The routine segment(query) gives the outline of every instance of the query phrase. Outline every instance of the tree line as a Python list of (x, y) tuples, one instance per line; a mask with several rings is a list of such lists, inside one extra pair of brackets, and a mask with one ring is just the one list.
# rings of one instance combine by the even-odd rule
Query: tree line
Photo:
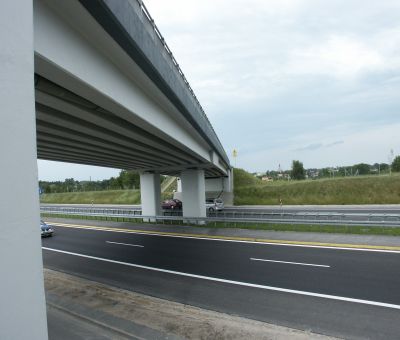
[(291, 179), (300, 180), (308, 178), (317, 178), (340, 177), (364, 175), (379, 174), (386, 174), (392, 172), (400, 172), (400, 156), (396, 156), (391, 164), (385, 163), (376, 163), (372, 164), (360, 163), (349, 166), (329, 167), (317, 169), (317, 168), (305, 169), (302, 162), (298, 160), (293, 160), (291, 170), (285, 171), (267, 171), (265, 175), (273, 179)]
[(39, 187), (42, 193), (54, 193), (73, 192), (92, 191), (109, 190), (132, 189), (140, 189), (140, 176), (137, 171), (133, 171), (121, 170), (118, 176), (103, 180), (93, 181), (89, 180), (83, 181), (74, 180), (74, 178), (68, 178), (63, 181), (39, 181)]

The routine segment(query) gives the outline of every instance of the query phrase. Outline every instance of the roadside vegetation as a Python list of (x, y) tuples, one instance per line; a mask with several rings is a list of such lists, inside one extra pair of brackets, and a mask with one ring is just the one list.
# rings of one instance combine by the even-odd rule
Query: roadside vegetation
[[(125, 204), (129, 205), (140, 204), (140, 190), (128, 190), (112, 190), (98, 191), (78, 192), (58, 193), (42, 194), (40, 198), (40, 203), (55, 204)], [(162, 200), (173, 197), (173, 192), (162, 192)]]
[[(312, 180), (279, 180), (266, 182), (241, 169), (235, 169), (234, 176), (234, 186), (235, 190), (234, 205), (279, 205), (281, 199), (283, 205), (295, 205), (320, 204), (324, 205), (335, 204), (343, 205), (350, 204), (400, 204), (400, 174), (363, 176), (334, 178), (327, 178)], [(140, 189), (122, 189), (120, 190), (78, 191), (70, 192), (41, 194), (41, 203), (80, 204), (140, 204)], [(162, 194), (163, 199), (171, 198), (173, 193), (169, 191)]]
[[(400, 204), (400, 156), (397, 156), (390, 165), (385, 163), (370, 165), (362, 163), (347, 167), (316, 169), (304, 169), (302, 161), (294, 160), (290, 171), (267, 172), (263, 174), (252, 174), (242, 169), (234, 169), (234, 205), (318, 205), (379, 204)], [(86, 204), (140, 204), (140, 180), (138, 172), (122, 170), (118, 177), (113, 177), (107, 180), (97, 181), (77, 181), (72, 178), (56, 182), (39, 182), (42, 203)], [(176, 188), (176, 180), (166, 176), (162, 176), (163, 199), (172, 198), (173, 192)]]
[(140, 190), (105, 190), (103, 191), (72, 192), (61, 193), (57, 193), (41, 194), (41, 203), (77, 204), (140, 204)]
[(333, 204), (400, 204), (400, 174), (384, 175), (378, 175), (319, 179), (311, 180), (311, 179), (299, 181), (293, 180), (280, 180), (264, 182), (241, 169), (235, 169), (234, 180), (235, 178), (235, 205), (278, 205), (282, 199), (282, 205)]

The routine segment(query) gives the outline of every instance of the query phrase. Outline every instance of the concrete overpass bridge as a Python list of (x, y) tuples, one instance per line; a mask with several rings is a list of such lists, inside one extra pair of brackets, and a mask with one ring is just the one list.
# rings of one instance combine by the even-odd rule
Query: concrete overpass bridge
[(35, 0), (5, 1), (0, 5), (2, 74), (0, 80), (0, 97), (2, 101), (0, 132), (0, 146), (2, 161), (3, 195), (0, 205), (2, 231), (0, 257), (2, 274), (0, 318), (0, 338), (43, 339), (47, 338), (39, 229), (39, 211), (36, 158), (140, 171), (143, 215), (157, 215), (160, 211), (160, 174), (180, 176), (182, 188), (183, 215), (187, 217), (205, 217), (205, 187), (232, 192), (232, 181), (229, 160), (218, 138), (178, 64), (141, 0), (114, 1), (110, 0)]

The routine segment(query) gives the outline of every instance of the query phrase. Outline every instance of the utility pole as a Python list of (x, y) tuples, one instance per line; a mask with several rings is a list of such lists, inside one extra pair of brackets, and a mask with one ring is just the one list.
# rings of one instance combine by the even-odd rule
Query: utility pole
[(236, 161), (238, 153), (239, 152), (235, 149), (233, 149), (233, 151), (232, 155), (234, 159), (234, 166), (236, 169)]
[(394, 153), (393, 149), (391, 149), (388, 157), (389, 165), (389, 175), (391, 175), (392, 171), (392, 164), (394, 156)]

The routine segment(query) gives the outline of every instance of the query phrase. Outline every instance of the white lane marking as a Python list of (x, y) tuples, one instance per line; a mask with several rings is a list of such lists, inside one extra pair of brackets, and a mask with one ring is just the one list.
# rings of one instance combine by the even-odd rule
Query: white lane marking
[(106, 243), (113, 244), (122, 245), (136, 247), (143, 247), (141, 248), (145, 247), (141, 245), (131, 244), (123, 243), (110, 241), (106, 241)]
[(218, 278), (199, 275), (163, 269), (159, 268), (124, 262), (82, 254), (46, 247), (42, 247), (42, 249), (55, 252), (76, 256), (116, 264), (143, 269), (177, 275), (200, 279), (217, 282), (233, 284), (234, 285), (250, 287), (295, 294), (316, 297), (343, 301), (363, 304), (396, 309), (400, 309), (400, 305), (386, 303), (345, 297), (323, 294), (289, 289), (262, 285), (249, 283)]
[[(278, 246), (301, 247), (310, 248), (329, 249), (338, 250), (359, 251), (374, 252), (391, 253), (395, 253), (400, 254), (399, 250), (371, 249), (364, 248), (346, 247), (324, 246), (315, 245), (299, 244), (282, 243), (272, 242), (250, 241), (229, 239), (224, 239), (204, 237), (187, 236), (179, 235), (170, 235), (160, 234), (156, 232), (146, 232), (134, 230), (131, 231), (113, 230), (113, 227), (105, 227), (87, 226), (83, 227), (79, 225), (67, 224), (63, 224), (48, 222), (47, 224), (55, 226), (68, 228), (69, 227), (76, 229), (99, 231), (122, 233), (130, 234), (147, 235), (163, 237), (167, 237), (189, 239), (193, 239), (215, 241), (225, 242), (244, 243), (250, 244), (271, 245)], [(109, 228), (107, 229), (98, 229), (100, 228)]]
[(330, 268), (330, 266), (328, 265), (326, 265), (312, 264), (306, 263), (288, 262), (284, 261), (272, 260), (266, 259), (250, 258), (250, 260), (257, 261), (271, 262), (278, 263), (290, 264), (299, 265), (308, 266), (323, 267)]

